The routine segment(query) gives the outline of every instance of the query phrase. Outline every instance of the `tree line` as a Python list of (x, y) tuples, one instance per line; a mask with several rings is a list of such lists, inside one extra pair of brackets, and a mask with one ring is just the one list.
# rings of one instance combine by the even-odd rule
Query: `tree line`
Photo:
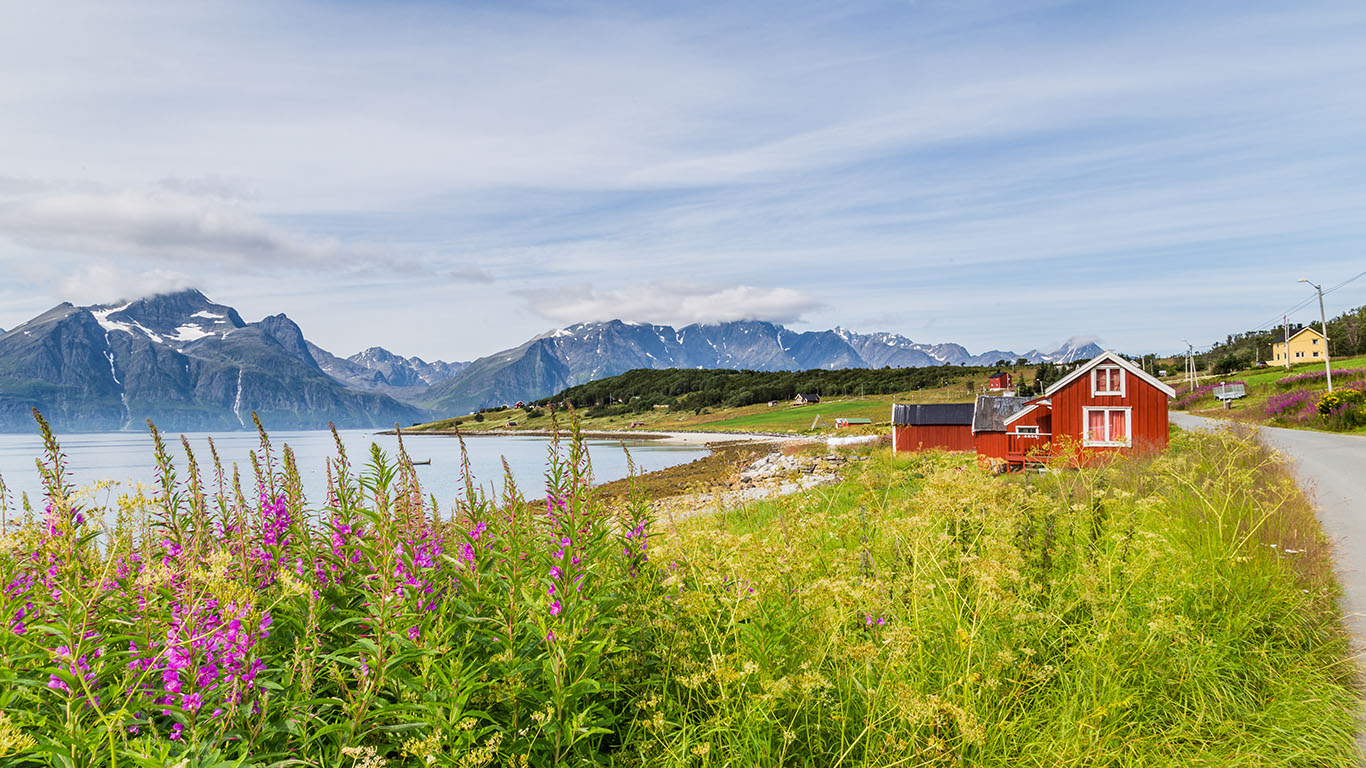
[[(627, 413), (639, 413), (658, 407), (676, 410), (697, 410), (716, 407), (739, 407), (766, 402), (791, 400), (799, 394), (817, 394), (823, 397), (889, 394), (944, 386), (962, 380), (965, 394), (969, 396), (982, 386), (996, 367), (943, 365), (917, 368), (860, 368), (795, 371), (767, 371), (720, 369), (635, 369), (619, 375), (571, 387), (538, 402), (542, 405), (568, 402), (594, 416)], [(1046, 363), (1039, 366), (1035, 381), (1043, 381), (1045, 386), (1060, 377), (1069, 366), (1056, 366)]]

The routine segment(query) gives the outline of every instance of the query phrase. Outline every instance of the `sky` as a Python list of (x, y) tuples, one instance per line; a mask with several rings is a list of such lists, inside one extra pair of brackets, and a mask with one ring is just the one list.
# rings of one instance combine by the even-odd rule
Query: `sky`
[[(1312, 292), (1298, 278), (1333, 287), (1366, 269), (1366, 4), (1358, 2), (1053, 2), (1046, 0), (904, 0), (900, 2), (572, 3), (352, 1), (0, 2), (0, 328), (11, 328), (62, 301), (91, 304), (193, 286), (251, 320), (285, 311), (315, 343), (343, 356), (373, 345), (428, 359), (472, 360), (564, 324), (613, 318), (678, 325), (756, 317), (801, 329), (895, 331), (921, 342), (956, 341), (971, 350), (1051, 348), (1079, 336), (1125, 352), (1170, 352), (1273, 323)], [(1365, 277), (1325, 296), (1329, 316), (1366, 303)], [(1289, 319), (1317, 320), (1317, 301)]]

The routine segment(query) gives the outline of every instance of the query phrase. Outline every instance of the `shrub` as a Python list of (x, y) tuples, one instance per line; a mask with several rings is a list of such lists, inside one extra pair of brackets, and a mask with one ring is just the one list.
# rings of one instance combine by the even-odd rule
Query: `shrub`
[[(1315, 370), (1284, 377), (1276, 381), (1276, 386), (1283, 389), (1287, 389), (1309, 383), (1318, 383), (1326, 380), (1326, 370)], [(1366, 369), (1335, 369), (1333, 375), (1336, 383), (1342, 383), (1366, 379)]]
[(481, 422), (485, 421), (486, 417), (482, 411), (477, 413), (473, 417), (475, 422)]
[(1361, 405), (1366, 398), (1366, 393), (1358, 389), (1338, 389), (1331, 392), (1326, 392), (1320, 397), (1316, 406), (1318, 413), (1326, 415), (1340, 411), (1345, 408)]
[(1282, 394), (1273, 395), (1268, 399), (1264, 407), (1266, 417), (1298, 420), (1303, 421), (1315, 415), (1319, 395), (1318, 391), (1302, 389)]

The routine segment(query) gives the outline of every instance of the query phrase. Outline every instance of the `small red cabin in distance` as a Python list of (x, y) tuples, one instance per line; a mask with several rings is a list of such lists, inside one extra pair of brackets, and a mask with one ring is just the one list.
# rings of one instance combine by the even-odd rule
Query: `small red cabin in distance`
[(997, 371), (991, 375), (988, 381), (988, 390), (997, 391), (1002, 391), (1013, 390), (1014, 386), (1012, 373), (1005, 371)]

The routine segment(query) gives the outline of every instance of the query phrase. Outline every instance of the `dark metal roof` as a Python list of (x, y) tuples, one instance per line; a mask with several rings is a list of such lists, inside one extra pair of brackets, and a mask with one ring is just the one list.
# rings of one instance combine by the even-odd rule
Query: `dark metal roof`
[(973, 432), (1005, 432), (1005, 420), (1021, 409), (1034, 398), (1010, 396), (979, 396), (976, 402), (972, 422)]
[(954, 403), (950, 404), (893, 404), (893, 425), (918, 426), (969, 425), (973, 424), (974, 403)]

